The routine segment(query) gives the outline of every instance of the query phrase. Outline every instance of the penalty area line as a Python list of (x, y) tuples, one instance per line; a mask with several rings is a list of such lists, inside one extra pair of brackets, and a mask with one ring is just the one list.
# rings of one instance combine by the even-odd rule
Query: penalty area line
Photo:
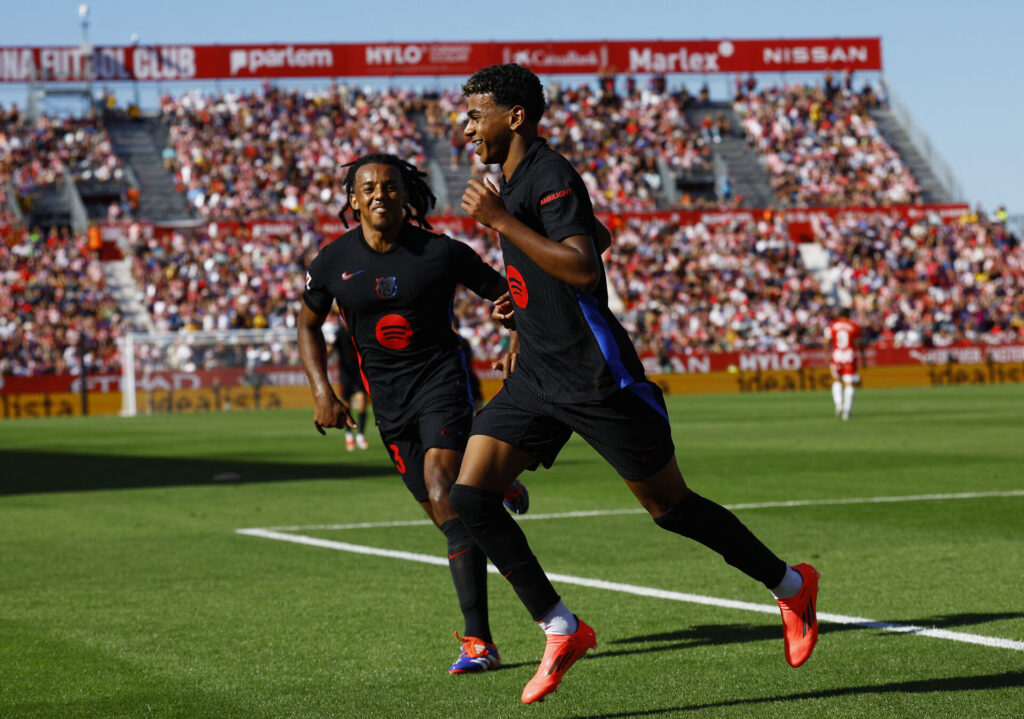
[[(1006, 491), (925, 494), (915, 495), (803, 500), (786, 500), (750, 503), (729, 504), (724, 506), (732, 511), (762, 509), (906, 502), (956, 500), (1002, 497), (1024, 497), (1024, 490), (1008, 490)], [(363, 529), (416, 526), (432, 526), (430, 519), (336, 524), (302, 525), (267, 527), (262, 529), (281, 531), (338, 530)], [(517, 521), (526, 521), (623, 515), (646, 514), (646, 510), (638, 508), (627, 509), (587, 510), (542, 514), (532, 514), (513, 516)]]
[[(779, 611), (778, 606), (720, 598), (569, 575), (552, 573), (547, 576), (554, 582), (641, 596), (737, 610), (776, 615)], [(1016, 651), (1024, 651), (1024, 641), (951, 631), (930, 627), (879, 621), (866, 618), (819, 612), (817, 616), (820, 621), (897, 633), (909, 634)], [(447, 558), (410, 552), (373, 547), (283, 532), (265, 528), (244, 528), (235, 530), (238, 534), (335, 550), (447, 567)], [(497, 568), (488, 563), (487, 572), (498, 574)]]

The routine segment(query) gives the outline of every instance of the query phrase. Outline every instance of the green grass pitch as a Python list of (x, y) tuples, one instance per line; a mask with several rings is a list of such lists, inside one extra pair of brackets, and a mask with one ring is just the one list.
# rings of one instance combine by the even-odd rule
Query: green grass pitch
[[(485, 675), (451, 677), (445, 669), (459, 651), (451, 631), (463, 629), (446, 567), (330, 548), (340, 543), (442, 557), (445, 543), (407, 493), (375, 436), (369, 452), (346, 453), (340, 432), (323, 438), (314, 431), (310, 412), (225, 413), (212, 415), (17, 421), (0, 424), (0, 717), (456, 717), (1021, 717), (1024, 703), (1024, 386), (861, 391), (850, 423), (835, 420), (827, 393), (670, 397), (679, 464), (692, 488), (728, 506), (804, 501), (796, 506), (760, 506), (734, 511), (788, 562), (810, 561), (823, 573), (818, 612), (949, 631), (949, 637), (823, 621), (817, 652), (800, 670), (785, 665), (778, 615), (556, 582), (567, 604), (596, 628), (599, 647), (570, 671), (558, 692), (539, 705), (524, 707), (518, 697), (540, 658), (544, 639), (503, 579), (490, 574), (491, 622), (505, 665)], [(603, 513), (638, 508), (630, 493), (589, 447), (573, 438), (552, 470), (528, 474), (533, 516), (577, 511), (595, 515), (523, 521), (534, 550), (550, 573), (771, 606), (771, 594), (699, 545), (659, 530), (643, 513)], [(236, 529), (299, 526), (286, 532), (336, 543), (324, 548), (239, 534)], [(834, 500), (970, 493), (962, 498), (849, 503)], [(374, 526), (333, 530), (330, 525), (358, 523)], [(965, 636), (1006, 646), (957, 640)]]

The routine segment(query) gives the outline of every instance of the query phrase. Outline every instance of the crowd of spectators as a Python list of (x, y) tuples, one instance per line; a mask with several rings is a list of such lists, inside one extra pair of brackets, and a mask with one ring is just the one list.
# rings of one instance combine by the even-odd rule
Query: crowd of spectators
[(175, 231), (137, 240), (132, 261), (132, 272), (157, 332), (295, 327), (307, 264), (315, 256), (320, 236), (311, 230), (294, 237), (259, 236), (243, 226), (212, 232)]
[[(599, 85), (551, 89), (542, 134), (578, 166), (598, 211), (609, 212), (615, 241), (605, 257), (612, 307), (645, 356), (654, 356), (668, 370), (672, 357), (695, 352), (788, 350), (819, 344), (836, 302), (850, 302), (871, 346), (907, 347), (1024, 341), (1024, 250), (1000, 218), (973, 216), (951, 224), (901, 219), (897, 214), (852, 215), (817, 221), (812, 232), (830, 258), (825, 277), (808, 271), (781, 215), (770, 211), (755, 219), (689, 226), (653, 217), (622, 219), (617, 213), (655, 210), (662, 195), (663, 172), (710, 171), (712, 148), (729, 129), (724, 116), (710, 116), (698, 127), (688, 126), (684, 108), (701, 99), (666, 91), (664, 84)], [(423, 111), (429, 137), (449, 139), (451, 164), (473, 163), (474, 174), (499, 179), (468, 150), (462, 132), (466, 102), (459, 92), (372, 91), (335, 86), (320, 92), (286, 92), (268, 85), (257, 93), (208, 97), (195, 93), (161, 99), (171, 139), (163, 160), (200, 216), (221, 222), (207, 231), (178, 230), (133, 237), (132, 272), (154, 329), (164, 331), (294, 328), (299, 313), (305, 268), (327, 239), (314, 230), (313, 217), (336, 214), (344, 202), (343, 165), (370, 151), (394, 153), (422, 166), (427, 158), (412, 114)], [(827, 80), (822, 87), (792, 86), (757, 91), (753, 83), (740, 84), (734, 108), (753, 145), (762, 153), (780, 204), (876, 206), (917, 201), (921, 191), (866, 111), (877, 102), (869, 90), (858, 93)], [(117, 305), (104, 286), (102, 268), (85, 236), (32, 230), (0, 243), (0, 374), (29, 375), (78, 370), (78, 347), (84, 347), (87, 371), (118, 371), (117, 339), (123, 327)], [(118, 179), (123, 170), (106, 133), (95, 119), (26, 121), (17, 109), (0, 110), (0, 194), (8, 183), (18, 194), (61, 181), (65, 166), (79, 179)], [(490, 305), (462, 292), (454, 304), (459, 330), (479, 359), (499, 356), (508, 338), (490, 319)], [(186, 369), (239, 361), (238, 350), (227, 345), (198, 349), (185, 341), (152, 350), (161, 363)], [(479, 228), (452, 233), (502, 270), (501, 252), (491, 232)], [(286, 237), (254, 234), (243, 221), (283, 216), (297, 217), (299, 230)], [(264, 360), (296, 362), (293, 350), (277, 345)], [(0, 196), (0, 227), (14, 218)]]
[(15, 104), (6, 109), (0, 106), (0, 187), (10, 182), (17, 194), (23, 196), (40, 187), (63, 183), (66, 168), (74, 180), (105, 182), (124, 177), (124, 163), (114, 151), (110, 137), (97, 115), (82, 118), (41, 116), (34, 121), (28, 119)]
[[(654, 356), (668, 370), (672, 357), (701, 352), (742, 351), (787, 351), (818, 344), (837, 302), (849, 301), (870, 345), (880, 347), (941, 347), (965, 342), (996, 343), (1024, 341), (1024, 248), (1001, 222), (981, 216), (946, 225), (927, 221), (913, 223), (893, 215), (849, 215), (818, 221), (814, 233), (830, 258), (826, 277), (808, 272), (780, 214), (767, 213), (755, 219), (687, 225), (656, 218), (609, 219), (616, 240), (605, 256), (612, 307), (644, 356)], [(326, 239), (310, 228), (290, 237), (254, 236), (244, 228), (231, 227), (212, 234), (177, 231), (138, 239), (131, 266), (156, 330), (169, 331), (294, 328), (300, 306), (304, 269)], [(116, 304), (103, 288), (102, 271), (83, 237), (53, 232), (48, 238), (34, 234), (15, 246), (0, 245), (3, 371), (9, 374), (35, 374), (73, 370), (78, 333), (84, 333), (90, 371), (117, 371), (118, 359), (115, 341), (121, 322)], [(507, 346), (508, 338), (490, 318), (490, 305), (464, 290), (457, 296), (454, 308), (459, 330), (479, 359), (497, 357)], [(492, 233), (482, 229), (449, 233), (466, 242), (496, 268), (502, 269), (501, 251)], [(196, 367), (197, 350), (185, 341), (161, 359), (171, 366)], [(210, 367), (226, 360), (213, 345), (199, 366)]]
[(758, 92), (741, 85), (733, 106), (750, 143), (760, 154), (776, 198), (781, 205), (802, 207), (827, 205), (876, 206), (913, 203), (921, 199), (921, 189), (895, 149), (886, 141), (868, 111), (879, 103), (870, 86), (857, 93), (847, 82), (841, 85), (827, 76), (822, 86), (794, 85), (770, 87)]
[(881, 215), (865, 216), (852, 215), (824, 223), (818, 233), (824, 247), (830, 252), (831, 275), (829, 282), (852, 301), (854, 319), (865, 328), (865, 340), (872, 345), (883, 347), (943, 347), (966, 343), (997, 344), (1024, 340), (1024, 249), (1003, 222), (981, 215), (968, 216), (952, 224), (922, 221), (913, 224), (896, 216)]
[(44, 234), (32, 230), (10, 245), (0, 241), (0, 375), (29, 376), (48, 374), (78, 373), (83, 362), (87, 372), (116, 371), (120, 362), (116, 338), (121, 334), (123, 319), (116, 300), (107, 289), (101, 264), (95, 250), (90, 250), (87, 236), (62, 230)]
[(803, 267), (798, 250), (777, 214), (755, 220), (735, 220), (723, 225), (681, 225), (664, 221), (632, 221), (620, 227), (606, 263), (610, 280), (621, 306), (618, 313), (641, 353), (662, 357), (701, 351), (787, 351), (808, 342), (807, 320), (825, 306), (817, 282)]
[[(820, 277), (807, 269), (779, 214), (768, 214), (756, 220), (736, 220), (720, 225), (682, 225), (652, 218), (623, 221), (612, 218), (615, 241), (605, 257), (612, 306), (642, 355), (656, 357), (667, 370), (673, 366), (669, 358), (696, 352), (787, 351), (820, 345), (838, 304), (852, 302), (854, 319), (864, 327), (866, 344), (877, 347), (939, 347), (967, 343), (995, 344), (1024, 341), (1024, 248), (1001, 221), (974, 214), (952, 224), (924, 220), (912, 223), (895, 215), (849, 215), (819, 223), (815, 233), (830, 258), (826, 277)], [(507, 344), (483, 304), (465, 292), (456, 302), (456, 314), (463, 318), (459, 330), (482, 356), (497, 356)], [(494, 241), (483, 233), (463, 238), (497, 268), (502, 262)]]
[(411, 91), (366, 91), (333, 84), (324, 91), (285, 91), (266, 84), (261, 91), (243, 94), (229, 93), (212, 97), (196, 92), (161, 99), (162, 116), (169, 127), (170, 145), (164, 155), (165, 167), (175, 174), (179, 190), (185, 193), (191, 206), (205, 219), (247, 220), (284, 216), (336, 215), (345, 202), (344, 165), (369, 152), (389, 152), (421, 166), (425, 158), (422, 142), (410, 112), (422, 104), (422, 94)]

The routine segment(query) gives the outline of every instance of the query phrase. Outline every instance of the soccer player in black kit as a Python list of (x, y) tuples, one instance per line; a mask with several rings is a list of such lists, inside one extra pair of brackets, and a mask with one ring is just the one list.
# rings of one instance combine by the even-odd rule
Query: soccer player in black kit
[(597, 221), (584, 183), (569, 162), (538, 136), (538, 125), (546, 105), (539, 79), (523, 66), (508, 64), (487, 67), (474, 74), (462, 88), (469, 102), (465, 134), (485, 164), (501, 164), (504, 181), (500, 190), (471, 179), (460, 206), (481, 224), (499, 232), (520, 346), (517, 365), (497, 394), (476, 417), (457, 483), (451, 490), (451, 503), (481, 548), (511, 584), (525, 607), (546, 633), (546, 649), (536, 674), (523, 689), (522, 702), (532, 703), (555, 691), (567, 669), (597, 643), (594, 630), (567, 609), (533, 554), (519, 525), (502, 510), (502, 496), (520, 473), (541, 463), (549, 467), (572, 432), (576, 432), (608, 461), (660, 527), (698, 541), (722, 555), (726, 562), (765, 584), (775, 596), (783, 613), (785, 657), (795, 667), (808, 659), (817, 638), (816, 603), (818, 572), (807, 563), (792, 567), (777, 557), (728, 510), (688, 489), (677, 464), (665, 404), (660, 389), (648, 381), (629, 337), (608, 308), (605, 272), (595, 245), (606, 231)]
[[(460, 283), (485, 299), (496, 300), (508, 291), (504, 278), (465, 244), (429, 231), (426, 214), (435, 199), (417, 168), (392, 155), (371, 153), (350, 164), (345, 183), (349, 198), (341, 218), (350, 208), (360, 225), (326, 246), (310, 264), (298, 326), (299, 351), (314, 396), (314, 427), (324, 435), (324, 427), (356, 427), (347, 405), (333, 391), (327, 375), (327, 351), (322, 327), (335, 301), (348, 327), (373, 404), (381, 438), (410, 492), (446, 536), (450, 569), (465, 623), (460, 656), (448, 669), (453, 674), (485, 671), (500, 665), (500, 657), (490, 634), (486, 586), (486, 558), (451, 507), (448, 493), (458, 474), (474, 411), (466, 364), (453, 325), (452, 308), (455, 289)], [(516, 484), (509, 493), (510, 510), (525, 512), (529, 501), (524, 487)]]

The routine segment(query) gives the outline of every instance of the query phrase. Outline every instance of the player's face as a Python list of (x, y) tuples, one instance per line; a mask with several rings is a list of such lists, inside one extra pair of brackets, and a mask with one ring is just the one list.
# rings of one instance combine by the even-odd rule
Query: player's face
[(499, 164), (504, 162), (508, 155), (512, 134), (510, 123), (513, 119), (512, 109), (497, 106), (491, 94), (473, 94), (468, 97), (467, 119), (464, 134), (474, 145), (475, 151), (484, 164)]
[(399, 225), (404, 221), (404, 207), (407, 203), (407, 196), (398, 168), (384, 164), (367, 164), (358, 169), (349, 198), (351, 207), (359, 213), (360, 221), (365, 222), (377, 230), (386, 230)]

